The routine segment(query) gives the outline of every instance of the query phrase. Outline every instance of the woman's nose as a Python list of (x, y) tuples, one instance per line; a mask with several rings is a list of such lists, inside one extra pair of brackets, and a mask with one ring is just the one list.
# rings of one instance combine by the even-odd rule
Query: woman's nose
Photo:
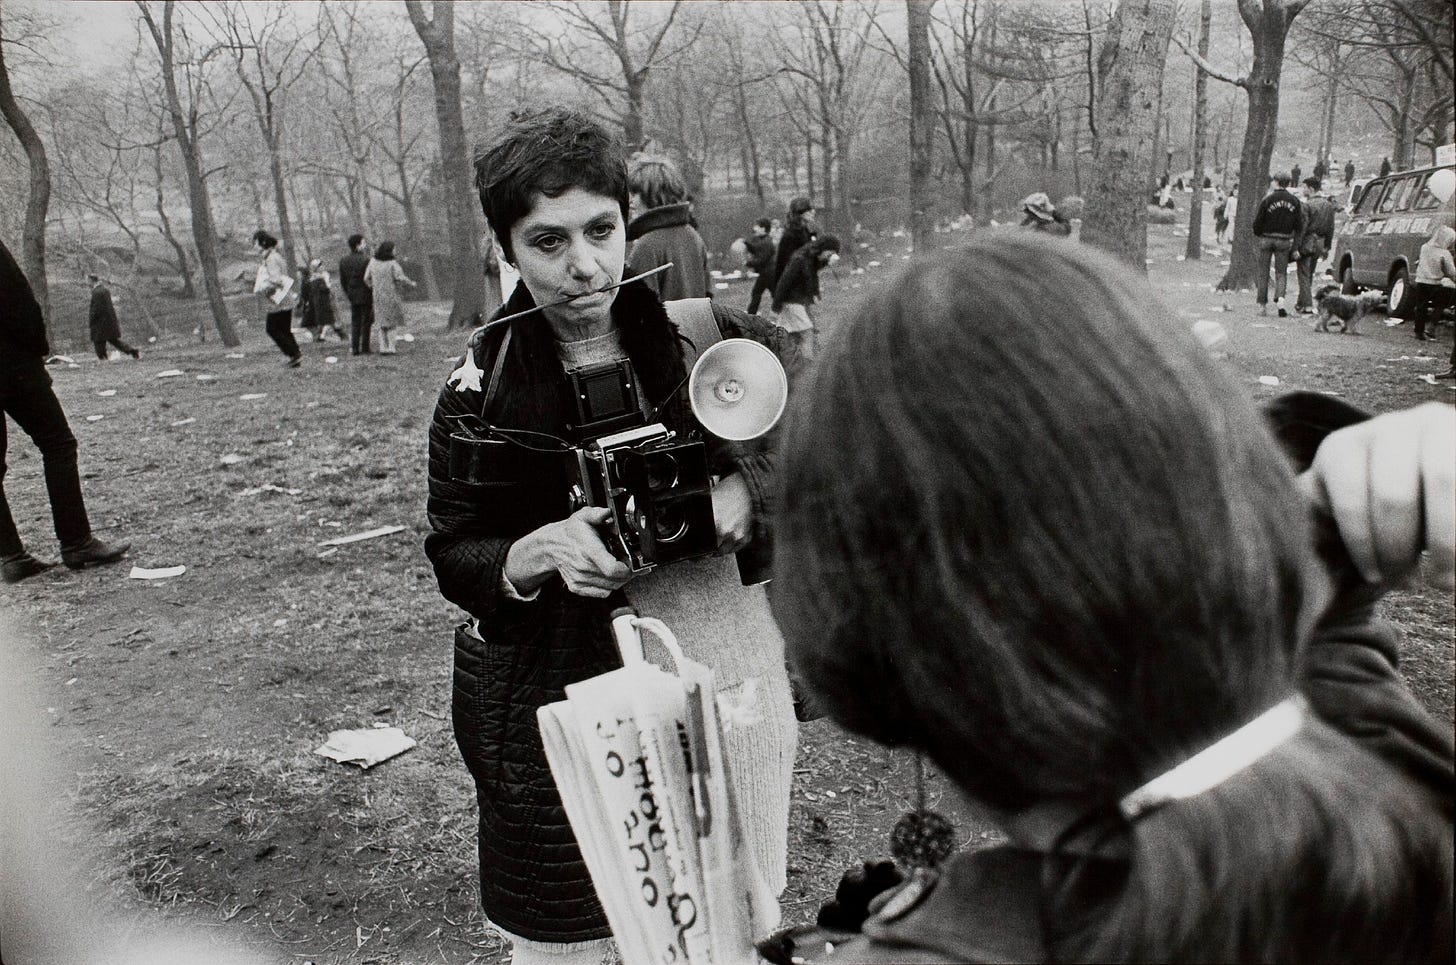
[(568, 268), (573, 278), (585, 281), (594, 278), (597, 272), (597, 264), (594, 253), (585, 242), (572, 245), (568, 253)]

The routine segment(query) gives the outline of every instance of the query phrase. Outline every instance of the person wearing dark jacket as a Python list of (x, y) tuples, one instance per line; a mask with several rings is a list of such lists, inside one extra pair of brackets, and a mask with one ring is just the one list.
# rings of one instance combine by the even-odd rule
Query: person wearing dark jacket
[(1313, 277), (1318, 261), (1330, 252), (1333, 246), (1336, 206), (1335, 202), (1323, 193), (1321, 178), (1311, 177), (1303, 181), (1305, 195), (1304, 228), (1296, 244), (1297, 255), (1296, 270), (1298, 285), (1296, 311), (1300, 314), (1313, 314)]
[(783, 231), (777, 245), (774, 264), (774, 272), (775, 284), (782, 277), (790, 259), (794, 253), (814, 239), (816, 235), (816, 211), (808, 197), (796, 197), (790, 201)]
[[(682, 560), (636, 575), (602, 541), (608, 510), (590, 505), (570, 514), (561, 454), (597, 434), (581, 427), (568, 373), (585, 366), (630, 364), (643, 408), (681, 437), (701, 431), (682, 388), (697, 347), (684, 339), (712, 324), (722, 336), (751, 338), (776, 352), (794, 385), (800, 366), (792, 344), (770, 322), (702, 299), (665, 303), (641, 280), (623, 286), (629, 194), (626, 162), (616, 141), (597, 122), (559, 107), (517, 116), (475, 164), (481, 203), (505, 262), (515, 265), (521, 279), (497, 319), (560, 301), (497, 328), (477, 331), (439, 396), (429, 436), (427, 553), (444, 597), (471, 615), (456, 633), (453, 714), (456, 739), (477, 788), (481, 901), (490, 924), (510, 938), (517, 963), (600, 963), (610, 931), (548, 768), (535, 713), (540, 706), (562, 699), (563, 687), (620, 666), (608, 623), (613, 609), (630, 604), (670, 625), (692, 657), (713, 667), (718, 688), (755, 686), (759, 718), (734, 729), (724, 747), (747, 832), (745, 850), (772, 894), (785, 885), (788, 803), (796, 736), (788, 678), (762, 587), (738, 567), (767, 547), (775, 453), (772, 436), (737, 444), (706, 436), (717, 556)], [(488, 462), (474, 475), (451, 472), (463, 432), (496, 440)], [(685, 327), (678, 310), (693, 313), (699, 325)]]
[(773, 309), (777, 314), (777, 324), (794, 337), (804, 358), (812, 359), (816, 352), (817, 331), (811, 307), (820, 298), (819, 273), (840, 250), (840, 241), (834, 235), (822, 235), (803, 246), (790, 258), (774, 289)]
[(634, 158), (629, 169), (632, 219), (627, 228), (629, 275), (635, 275), (668, 263), (674, 267), (643, 280), (663, 301), (711, 296), (706, 247), (694, 224), (684, 182), (673, 161), (665, 157), (639, 156)]
[[(909, 851), (906, 884), (869, 902), (869, 916), (835, 937), (791, 932), (787, 960), (841, 962), (1301, 961), (1440, 962), (1452, 959), (1454, 736), (1417, 703), (1396, 669), (1399, 638), (1374, 607), (1427, 557), (1431, 582), (1449, 589), (1454, 579), (1456, 412), (1440, 403), (1373, 418), (1317, 392), (1280, 398), (1261, 415), (1232, 375), (1177, 324), (1146, 282), (1101, 253), (1024, 234), (987, 239), (916, 262), (842, 321), (786, 432), (781, 461), (774, 605), (794, 669), (830, 718), (849, 731), (930, 759), (976, 813), (993, 817), (1006, 842), (950, 856)], [(1074, 356), (1077, 377), (1048, 388), (1036, 374), (1067, 371)]]
[(771, 238), (772, 223), (770, 219), (760, 217), (753, 227), (752, 233), (745, 241), (747, 252), (746, 267), (757, 274), (751, 293), (749, 303), (746, 310), (750, 314), (757, 314), (765, 291), (771, 294), (776, 280), (775, 267), (776, 246)]
[(134, 359), (140, 359), (139, 351), (122, 340), (119, 322), (111, 293), (105, 281), (97, 275), (93, 274), (87, 276), (93, 287), (89, 307), (89, 335), (98, 359), (105, 361), (108, 357), (108, 343)]
[(364, 276), (370, 260), (365, 235), (355, 233), (348, 238), (350, 251), (339, 262), (339, 279), (350, 305), (351, 313), (351, 328), (350, 339), (352, 355), (370, 354), (370, 331), (373, 323), (372, 306), (372, 289), (365, 283)]
[(1276, 176), (1277, 187), (1261, 201), (1256, 211), (1252, 227), (1259, 253), (1256, 280), (1256, 301), (1260, 308), (1260, 315), (1267, 314), (1270, 267), (1272, 261), (1275, 283), (1275, 303), (1279, 317), (1285, 317), (1287, 312), (1283, 305), (1287, 284), (1287, 269), (1296, 240), (1303, 235), (1305, 226), (1305, 208), (1300, 199), (1289, 190), (1290, 178), (1286, 173)]
[(321, 340), (323, 331), (328, 328), (342, 342), (344, 335), (337, 322), (329, 273), (323, 268), (321, 259), (316, 258), (311, 260), (304, 274), (298, 311), (302, 326), (313, 333), (315, 342)]
[(72, 570), (121, 560), (129, 548), (128, 544), (108, 545), (93, 535), (82, 496), (76, 443), (43, 362), (50, 353), (42, 312), (28, 281), (7, 247), (0, 242), (0, 574), (6, 583), (16, 583), (49, 569), (53, 564), (41, 561), (26, 551), (4, 495), (5, 455), (7, 444), (5, 414), (33, 440), (42, 454), (45, 482), (63, 562)]

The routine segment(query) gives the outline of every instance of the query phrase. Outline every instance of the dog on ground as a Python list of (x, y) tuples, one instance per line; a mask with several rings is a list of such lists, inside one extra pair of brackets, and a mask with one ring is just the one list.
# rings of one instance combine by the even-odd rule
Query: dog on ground
[(1368, 314), (1384, 304), (1385, 296), (1383, 292), (1373, 290), (1354, 295), (1341, 295), (1338, 284), (1330, 284), (1321, 288), (1313, 297), (1318, 310), (1318, 317), (1314, 325), (1315, 331), (1355, 334), (1359, 322)]

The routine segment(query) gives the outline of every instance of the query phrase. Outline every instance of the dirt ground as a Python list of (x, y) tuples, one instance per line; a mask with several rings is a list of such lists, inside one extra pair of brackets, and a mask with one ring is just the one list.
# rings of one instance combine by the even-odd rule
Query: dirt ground
[[(79, 442), (89, 507), (102, 537), (133, 542), (129, 564), (72, 574), (60, 569), (0, 592), (0, 605), (19, 621), (23, 638), (3, 645), (33, 648), (48, 683), (42, 695), (81, 824), (77, 841), (94, 857), (97, 892), (137, 914), (148, 907), (244, 940), (264, 956), (291, 963), (486, 963), (502, 961), (504, 948), (484, 930), (476, 901), (473, 797), (449, 725), (450, 631), (459, 613), (441, 599), (422, 551), (425, 431), (436, 392), (462, 339), (441, 331), (445, 307), (431, 306), (413, 324), (414, 339), (397, 358), (352, 359), (338, 342), (306, 346), (303, 369), (287, 371), (255, 321), (244, 330), (244, 358), (177, 340), (144, 347), (143, 361), (98, 362), (88, 355), (53, 374)], [(1443, 370), (1451, 339), (1422, 344), (1376, 317), (1361, 338), (1315, 334), (1302, 319), (1259, 318), (1251, 294), (1213, 293), (1220, 257), (1185, 263), (1176, 226), (1154, 227), (1149, 275), (1182, 324), (1208, 318), (1228, 328), (1228, 360), (1257, 400), (1291, 389), (1318, 389), (1379, 411), (1453, 397), (1449, 384), (1428, 384), (1419, 376)], [(821, 720), (804, 727), (795, 778), (787, 916), (808, 920), (850, 863), (887, 852), (889, 828), (914, 798), (910, 759), (847, 736)], [(1390, 595), (1386, 610), (1405, 632), (1405, 671), (1422, 702), (1445, 721), (1453, 718), (1453, 601), (1437, 591), (1415, 588)], [(312, 754), (331, 730), (377, 723), (401, 726), (420, 746), (366, 774)], [(29, 441), (12, 429), (7, 490), (24, 535), (37, 554), (55, 559), (37, 456)], [(899, 241), (856, 252), (866, 273), (851, 274), (849, 261), (824, 277), (826, 338), (849, 301), (900, 262)], [(931, 778), (931, 802), (955, 819), (962, 842), (972, 846), (994, 837)], [(127, 579), (130, 562), (150, 567), (186, 564), (185, 576), (156, 582)], [(327, 539), (387, 525), (405, 526), (401, 533), (329, 549)], [(748, 289), (737, 284), (720, 295), (741, 305)]]

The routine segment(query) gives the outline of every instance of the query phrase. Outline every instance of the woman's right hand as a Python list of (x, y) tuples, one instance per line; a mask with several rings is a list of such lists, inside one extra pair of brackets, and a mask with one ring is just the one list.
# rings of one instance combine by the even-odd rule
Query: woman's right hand
[(598, 528), (610, 518), (610, 510), (599, 507), (583, 507), (566, 519), (543, 526), (518, 540), (508, 551), (504, 573), (519, 593), (533, 592), (553, 575), (559, 575), (570, 592), (584, 597), (603, 598), (627, 583), (633, 576), (631, 569), (610, 553)]

